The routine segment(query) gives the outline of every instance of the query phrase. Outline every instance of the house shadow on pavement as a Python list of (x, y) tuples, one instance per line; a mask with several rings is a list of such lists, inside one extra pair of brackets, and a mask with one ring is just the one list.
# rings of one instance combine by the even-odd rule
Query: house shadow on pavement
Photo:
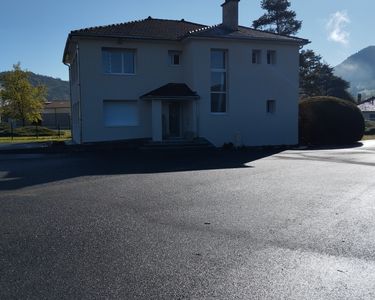
[(70, 179), (85, 176), (94, 176), (163, 173), (238, 168), (252, 168), (247, 164), (256, 160), (279, 153), (281, 150), (270, 149), (266, 150), (227, 150), (208, 149), (201, 151), (171, 151), (141, 152), (133, 150), (123, 150), (61, 154), (26, 154), (0, 155), (0, 199), (2, 190), (11, 190)]
[(361, 142), (355, 142), (357, 143), (342, 145), (329, 145), (305, 146), (301, 146), (298, 148), (293, 150), (333, 150), (348, 149), (359, 148), (363, 146), (363, 143)]

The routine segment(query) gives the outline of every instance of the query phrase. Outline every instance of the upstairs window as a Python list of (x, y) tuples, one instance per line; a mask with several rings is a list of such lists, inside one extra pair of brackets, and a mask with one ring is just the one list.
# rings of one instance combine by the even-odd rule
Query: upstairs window
[(261, 50), (253, 50), (252, 53), (252, 64), (261, 64)]
[(104, 72), (107, 74), (122, 74), (126, 75), (135, 74), (135, 50), (125, 49), (103, 48), (102, 53), (102, 59)]
[(211, 50), (211, 113), (227, 113), (227, 52), (224, 50)]
[(267, 53), (267, 64), (272, 65), (276, 64), (276, 51), (272, 50), (268, 50)]
[(182, 52), (180, 51), (169, 51), (169, 61), (170, 65), (177, 66), (181, 65), (181, 56)]

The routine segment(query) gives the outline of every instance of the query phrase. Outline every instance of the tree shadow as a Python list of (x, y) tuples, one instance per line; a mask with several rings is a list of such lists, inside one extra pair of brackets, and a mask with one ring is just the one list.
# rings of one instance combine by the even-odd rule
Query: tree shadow
[(363, 146), (363, 143), (361, 142), (355, 142), (357, 143), (342, 145), (302, 145), (299, 147), (291, 150), (332, 150), (349, 149), (358, 148)]
[(129, 150), (119, 150), (61, 154), (32, 154), (0, 155), (0, 191), (11, 190), (86, 176), (111, 175), (142, 174), (179, 172), (239, 168), (252, 168), (247, 163), (282, 152), (274, 149), (264, 150), (234, 150), (226, 151), (213, 149), (182, 151), (169, 151), (143, 152), (127, 149)]

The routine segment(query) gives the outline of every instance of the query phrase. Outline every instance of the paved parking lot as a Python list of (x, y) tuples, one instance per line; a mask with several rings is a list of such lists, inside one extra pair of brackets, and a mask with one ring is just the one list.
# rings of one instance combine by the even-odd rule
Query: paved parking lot
[(61, 299), (347, 299), (375, 299), (375, 141), (367, 141), (363, 146), (343, 149), (309, 150), (292, 150), (281, 152), (256, 152), (252, 151), (224, 152), (218, 151), (157, 153), (124, 151), (99, 153), (52, 155), (0, 155), (0, 298)]

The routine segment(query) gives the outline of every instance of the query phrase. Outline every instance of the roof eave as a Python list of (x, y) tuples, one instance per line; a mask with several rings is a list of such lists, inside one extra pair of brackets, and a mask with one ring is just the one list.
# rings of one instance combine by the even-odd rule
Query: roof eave
[(183, 40), (192, 39), (201, 39), (220, 40), (224, 39), (226, 40), (230, 40), (251, 41), (263, 41), (272, 42), (285, 43), (289, 43), (303, 45), (303, 46), (312, 43), (308, 40), (302, 39), (289, 40), (262, 38), (257, 38), (253, 37), (249, 38), (229, 37), (227, 36), (217, 37), (202, 35), (200, 36), (188, 35), (181, 38), (182, 42)]
[(65, 46), (63, 54), (62, 61), (65, 65), (66, 64), (68, 63), (67, 58), (68, 50), (70, 42), (71, 36), (70, 34), (69, 34), (66, 40)]
[(72, 33), (68, 36), (75, 37), (83, 37), (102, 38), (108, 38), (127, 39), (146, 40), (151, 40), (170, 41), (179, 41), (180, 39), (179, 37), (175, 39), (170, 38), (166, 38), (156, 37), (158, 38), (152, 37), (135, 36), (123, 35), (113, 35), (101, 34), (81, 33)]

